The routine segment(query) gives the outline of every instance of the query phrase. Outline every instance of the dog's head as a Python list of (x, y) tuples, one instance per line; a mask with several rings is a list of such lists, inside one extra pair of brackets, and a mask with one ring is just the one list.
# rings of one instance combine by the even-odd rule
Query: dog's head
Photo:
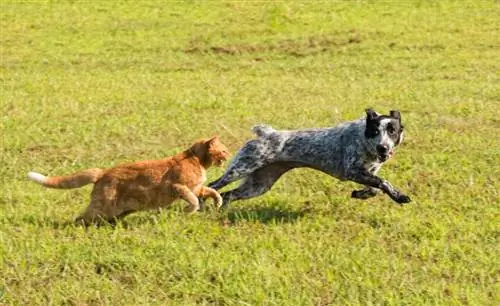
[(219, 136), (215, 136), (209, 139), (202, 140), (194, 144), (190, 149), (202, 162), (206, 166), (208, 167), (212, 165), (222, 166), (225, 161), (231, 156), (228, 149), (220, 140)]
[(389, 115), (381, 115), (377, 113), (372, 109), (366, 109), (366, 123), (365, 136), (368, 146), (368, 150), (375, 156), (377, 156), (380, 162), (384, 162), (394, 154), (394, 149), (403, 141), (403, 126), (401, 120), (401, 115), (399, 111), (395, 110), (391, 110)]

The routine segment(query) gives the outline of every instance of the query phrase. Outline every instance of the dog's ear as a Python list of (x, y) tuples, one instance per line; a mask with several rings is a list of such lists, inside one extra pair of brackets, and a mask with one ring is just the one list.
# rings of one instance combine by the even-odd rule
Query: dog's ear
[(399, 111), (397, 110), (391, 110), (390, 112), (390, 116), (400, 121), (401, 121), (401, 115)]
[(371, 108), (367, 108), (365, 111), (367, 116), (367, 121), (371, 121), (375, 119), (377, 117), (377, 113)]

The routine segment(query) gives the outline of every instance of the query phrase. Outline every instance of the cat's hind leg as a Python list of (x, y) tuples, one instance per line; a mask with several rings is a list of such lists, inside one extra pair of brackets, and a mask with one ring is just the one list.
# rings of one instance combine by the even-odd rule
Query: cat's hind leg
[(75, 223), (80, 224), (87, 226), (94, 224), (98, 224), (105, 223), (112, 219), (106, 211), (106, 207), (111, 205), (105, 201), (98, 199), (93, 199), (89, 205), (83, 213), (75, 219)]
[(136, 209), (134, 205), (123, 205), (116, 207), (111, 201), (99, 200), (93, 200), (87, 208), (75, 221), (76, 223), (85, 225), (107, 223), (114, 224), (128, 215), (137, 211), (141, 209)]
[(117, 193), (116, 186), (108, 182), (106, 183), (99, 183), (95, 185), (91, 195), (91, 200), (89, 205), (86, 209), (80, 216), (76, 218), (75, 222), (87, 226), (94, 223), (98, 224), (112, 221), (124, 211), (117, 204)]

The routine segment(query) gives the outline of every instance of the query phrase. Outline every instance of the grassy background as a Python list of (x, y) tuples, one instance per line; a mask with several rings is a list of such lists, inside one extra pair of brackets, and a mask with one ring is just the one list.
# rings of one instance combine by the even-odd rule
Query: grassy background
[[(0, 169), (0, 304), (268, 304), (291, 305), (362, 304), (456, 304), (491, 305), (498, 302), (500, 268), (498, 259), (500, 150), (499, 137), (500, 68), (499, 1), (214, 2), (210, 1), (158, 2), (135, 1), (37, 2), (1, 1), (0, 49), (2, 162)], [(367, 105), (385, 113), (394, 108), (401, 110), (408, 136), (396, 156), (380, 173), (412, 197), (413, 204), (403, 207), (395, 206), (386, 195), (363, 201), (349, 199), (354, 183), (340, 183), (319, 172), (303, 169), (288, 173), (266, 196), (234, 203), (226, 213), (207, 212), (185, 217), (178, 206), (160, 213), (142, 213), (130, 216), (115, 229), (107, 227), (84, 229), (66, 224), (86, 207), (91, 186), (71, 191), (46, 190), (24, 178), (28, 170), (60, 175), (95, 166), (105, 167), (128, 161), (163, 157), (179, 151), (196, 139), (218, 133), (234, 152), (251, 137), (250, 126), (263, 122), (278, 128), (321, 127), (360, 117)], [(221, 168), (209, 171), (209, 181), (222, 173)]]

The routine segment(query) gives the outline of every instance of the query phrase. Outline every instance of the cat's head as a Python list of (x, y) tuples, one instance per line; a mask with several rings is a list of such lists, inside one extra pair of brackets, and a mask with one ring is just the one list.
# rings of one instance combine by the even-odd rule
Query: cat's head
[(208, 167), (212, 165), (222, 166), (224, 162), (228, 160), (231, 155), (228, 149), (220, 140), (219, 136), (215, 136), (208, 139), (202, 140), (194, 144), (191, 149), (198, 158)]

